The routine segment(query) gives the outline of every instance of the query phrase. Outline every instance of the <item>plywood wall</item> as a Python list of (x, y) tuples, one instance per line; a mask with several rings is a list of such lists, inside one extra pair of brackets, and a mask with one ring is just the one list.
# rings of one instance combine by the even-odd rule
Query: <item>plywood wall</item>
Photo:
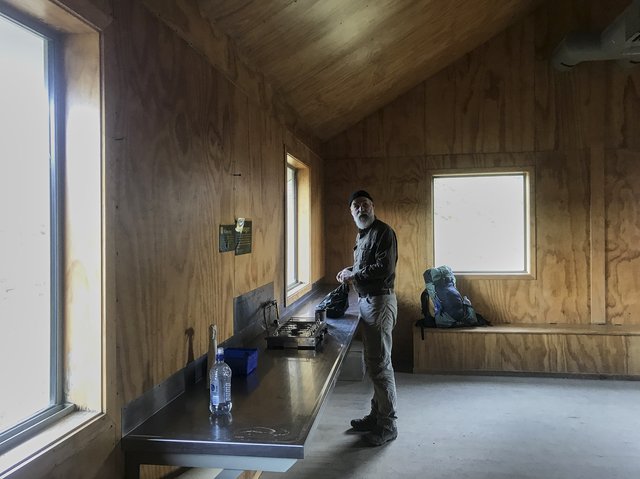
[[(231, 81), (214, 69), (207, 60), (137, 2), (114, 2), (114, 23), (106, 48), (108, 63), (106, 89), (107, 111), (113, 114), (114, 124), (109, 124), (108, 159), (117, 165), (116, 236), (117, 251), (118, 339), (121, 380), (119, 388), (125, 404), (184, 366), (191, 356), (198, 357), (206, 352), (208, 323), (217, 323), (220, 340), (233, 334), (233, 298), (272, 281), (278, 297), (282, 298), (284, 267), (284, 146), (310, 165), (316, 197), (322, 199), (322, 169), (319, 157)], [(238, 216), (253, 220), (252, 254), (218, 253), (218, 225), (233, 223)], [(321, 251), (315, 249), (313, 279), (322, 278), (324, 263)], [(315, 228), (322, 229), (321, 209), (316, 208), (311, 216)], [(193, 342), (189, 342), (186, 332), (193, 330)]]
[[(221, 341), (233, 334), (233, 298), (273, 281), (277, 298), (282, 302), (284, 279), (284, 191), (285, 147), (310, 166), (315, 197), (322, 200), (322, 165), (318, 156), (243, 89), (213, 67), (207, 57), (186, 42), (139, 2), (115, 1), (113, 24), (105, 36), (106, 77), (105, 96), (107, 115), (107, 160), (115, 167), (117, 181), (106, 188), (114, 188), (116, 263), (118, 392), (122, 404), (128, 403), (207, 351), (207, 325), (216, 323)], [(233, 223), (238, 216), (253, 220), (252, 254), (235, 256), (233, 252), (218, 253), (218, 225)], [(313, 249), (312, 282), (325, 275), (322, 249)], [(312, 212), (312, 229), (322, 230), (322, 209), (316, 204)], [(157, 477), (167, 469), (147, 467), (145, 477)]]
[[(627, 6), (626, 0), (613, 2), (561, 0), (547, 3), (534, 13), (326, 144), (326, 220), (333, 239), (326, 247), (327, 280), (351, 260), (351, 250), (356, 232), (345, 202), (351, 190), (365, 188), (374, 196), (377, 215), (398, 231), (400, 255), (397, 282), (400, 310), (394, 343), (394, 360), (399, 367), (411, 369), (411, 329), (419, 314), (419, 296), (423, 288), (422, 271), (431, 266), (427, 231), (431, 229), (429, 169), (499, 166), (533, 166), (535, 173), (536, 248), (536, 279), (481, 280), (460, 278), (460, 290), (471, 298), (478, 310), (495, 322), (587, 324), (591, 323), (640, 324), (640, 305), (636, 297), (640, 267), (640, 217), (638, 213), (640, 169), (640, 70), (624, 71), (612, 63), (586, 63), (565, 74), (554, 70), (549, 61), (554, 46), (571, 30), (599, 31)], [(606, 274), (599, 274), (598, 262), (603, 261)], [(600, 292), (605, 304), (594, 304)]]

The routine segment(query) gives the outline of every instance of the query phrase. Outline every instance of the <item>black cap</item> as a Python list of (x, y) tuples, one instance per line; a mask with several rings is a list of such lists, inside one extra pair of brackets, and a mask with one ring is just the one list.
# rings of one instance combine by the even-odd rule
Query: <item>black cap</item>
[(356, 198), (360, 197), (363, 197), (368, 198), (373, 204), (373, 199), (367, 191), (363, 190), (359, 190), (354, 192), (350, 195), (349, 202), (349, 206), (350, 208), (352, 203)]

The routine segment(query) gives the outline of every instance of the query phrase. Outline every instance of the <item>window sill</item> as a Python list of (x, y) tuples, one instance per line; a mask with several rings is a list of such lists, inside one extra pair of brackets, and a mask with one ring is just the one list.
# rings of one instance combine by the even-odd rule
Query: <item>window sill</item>
[(76, 411), (66, 416), (0, 456), (0, 476), (7, 479), (11, 478), (13, 473), (18, 473), (20, 469), (36, 459), (49, 452), (74, 435), (91, 428), (98, 427), (97, 423), (107, 415), (93, 411)]
[(287, 291), (286, 300), (285, 305), (289, 306), (306, 294), (312, 289), (312, 285), (309, 283), (303, 283), (305, 282), (299, 284), (290, 290)]
[(536, 278), (535, 274), (531, 273), (480, 273), (458, 272), (454, 272), (455, 278), (462, 278), (472, 280), (535, 280)]

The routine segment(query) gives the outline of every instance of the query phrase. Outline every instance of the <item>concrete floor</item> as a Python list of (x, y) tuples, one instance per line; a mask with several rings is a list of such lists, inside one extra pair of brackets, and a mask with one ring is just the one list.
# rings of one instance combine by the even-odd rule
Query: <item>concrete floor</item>
[(380, 448), (365, 447), (358, 434), (348, 432), (350, 419), (366, 415), (372, 388), (368, 381), (353, 382), (339, 381), (328, 400), (309, 441), (306, 459), (298, 461), (287, 473), (263, 473), (262, 479), (318, 478), (363, 479), (380, 478), (473, 479), (640, 479), (640, 382), (630, 381), (502, 377), (417, 375), (398, 373), (397, 377), (399, 438)]

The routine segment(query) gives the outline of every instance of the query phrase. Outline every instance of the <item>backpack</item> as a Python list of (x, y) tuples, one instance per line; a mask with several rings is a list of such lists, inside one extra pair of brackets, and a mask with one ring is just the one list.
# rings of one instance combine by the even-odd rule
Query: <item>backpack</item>
[(343, 283), (325, 296), (321, 302), (316, 306), (315, 310), (326, 310), (326, 316), (329, 318), (338, 318), (343, 316), (348, 308), (349, 302), (348, 298), (349, 288), (348, 283)]
[[(425, 289), (421, 295), (421, 307), (424, 318), (417, 322), (415, 326), (445, 328), (483, 326), (491, 325), (473, 308), (470, 300), (466, 296), (462, 296), (456, 287), (456, 279), (450, 267), (446, 266), (442, 266), (435, 268), (427, 269), (424, 273)], [(429, 308), (429, 299), (433, 303), (435, 316), (431, 316)]]

